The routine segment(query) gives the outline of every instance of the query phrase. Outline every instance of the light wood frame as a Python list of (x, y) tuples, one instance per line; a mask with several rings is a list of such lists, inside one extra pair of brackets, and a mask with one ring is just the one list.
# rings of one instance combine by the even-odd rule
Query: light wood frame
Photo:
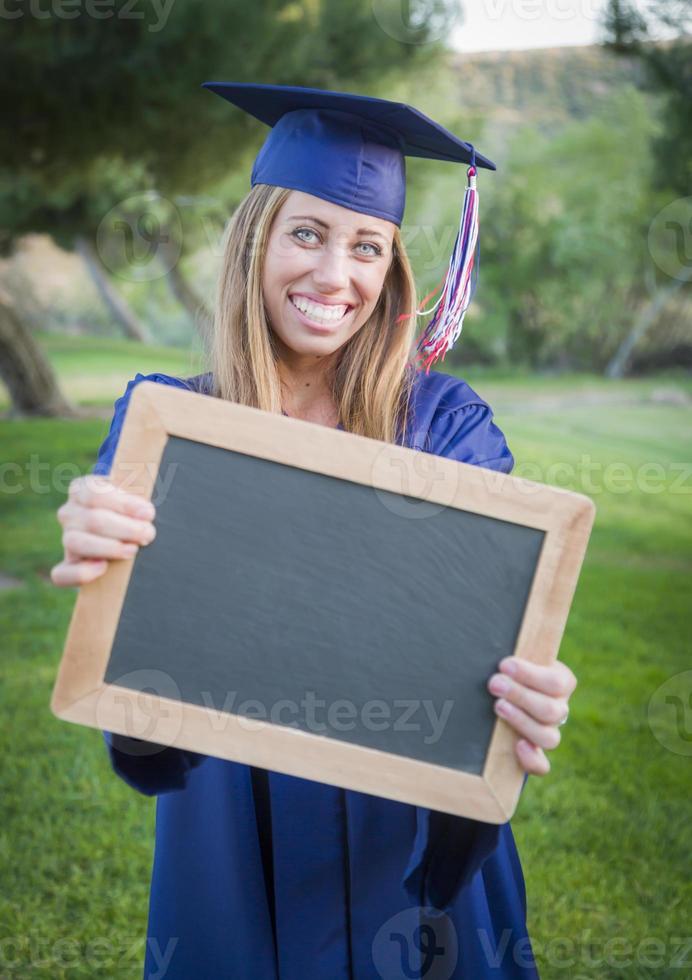
[[(481, 776), (264, 721), (257, 735), (238, 714), (226, 713), (222, 738), (208, 708), (152, 695), (159, 710), (153, 741), (491, 823), (503, 823), (514, 814), (525, 776), (515, 756), (516, 732), (498, 717)], [(401, 494), (423, 498), (411, 484), (420, 468), (421, 452), (153, 382), (141, 382), (132, 393), (109, 479), (123, 488), (151, 499), (160, 461), (169, 436), (181, 437)], [(595, 514), (595, 505), (587, 496), (425, 453), (427, 476), (434, 465), (435, 480), (426, 479), (424, 499), (434, 505), (448, 506), (546, 531), (513, 656), (546, 665), (556, 660)], [(102, 578), (80, 587), (52, 697), (51, 710), (60, 719), (138, 738), (152, 715), (143, 711), (139, 692), (103, 681), (134, 560), (112, 561)], [(402, 474), (407, 474), (408, 484), (402, 491)]]

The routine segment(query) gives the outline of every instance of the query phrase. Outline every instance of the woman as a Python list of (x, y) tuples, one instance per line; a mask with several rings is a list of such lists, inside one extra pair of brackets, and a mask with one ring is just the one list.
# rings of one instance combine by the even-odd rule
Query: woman
[[(336, 980), (347, 977), (524, 978), (537, 976), (527, 933), (524, 883), (510, 825), (491, 825), (189, 752), (104, 733), (114, 769), (131, 787), (157, 798), (156, 842), (144, 977)], [(273, 126), (253, 169), (252, 188), (229, 224), (220, 274), (210, 373), (188, 380), (153, 374), (148, 379), (228, 399), (504, 472), (512, 470), (513, 457), (487, 403), (464, 382), (442, 373), (417, 371), (410, 362), (416, 310), (414, 280), (399, 232), (404, 202), (403, 156), (415, 152), (468, 162), (469, 147), (416, 112), (381, 100), (269, 86), (209, 86)], [(58, 516), (64, 530), (64, 559), (51, 573), (56, 586), (81, 585), (102, 575), (110, 561), (132, 557), (155, 537), (154, 506), (113, 486), (107, 479), (132, 388), (144, 378), (138, 374), (116, 405), (110, 432), (100, 449), (94, 477), (76, 479)], [(524, 772), (543, 776), (550, 768), (544, 751), (556, 747), (576, 678), (563, 663), (544, 667), (508, 658), (487, 683), (498, 714), (522, 736), (515, 749)], [(473, 151), (472, 163), (493, 167)]]

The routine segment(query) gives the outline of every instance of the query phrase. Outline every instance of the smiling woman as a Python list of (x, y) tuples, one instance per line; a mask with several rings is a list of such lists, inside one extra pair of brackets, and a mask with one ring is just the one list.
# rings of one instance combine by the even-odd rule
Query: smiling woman
[[(252, 170), (252, 188), (229, 222), (220, 271), (209, 372), (186, 380), (155, 373), (145, 378), (348, 431), (509, 474), (515, 461), (487, 403), (464, 381), (413, 364), (417, 312), (414, 280), (400, 235), (405, 199), (405, 154), (471, 164), (458, 237), (437, 311), (418, 346), (429, 360), (452, 348), (468, 304), (477, 230), (476, 166), (494, 169), (476, 150), (409, 106), (354, 95), (275, 86), (210, 83), (208, 87), (272, 127)], [(510, 824), (488, 824), (173, 748), (151, 745), (105, 732), (113, 770), (138, 792), (158, 796), (145, 977), (159, 976), (164, 954), (167, 980), (232, 977), (236, 980), (370, 980), (374, 977), (523, 978), (537, 977), (527, 932), (524, 882)], [(128, 559), (155, 537), (154, 508), (103, 479), (109, 474), (131, 393), (144, 376), (138, 374), (119, 401), (93, 471), (100, 477), (75, 480), (59, 513), (66, 554), (51, 574), (56, 585), (83, 584), (103, 575), (110, 560)], [(576, 678), (560, 661), (547, 668), (510, 657), (487, 682), (499, 715), (524, 738), (516, 742), (517, 759), (525, 771), (543, 775), (550, 769), (544, 751), (555, 747)]]
[[(334, 374), (338, 353), (359, 330), (369, 323), (369, 332), (386, 336), (386, 328), (380, 317), (373, 316), (392, 262), (394, 239), (399, 229), (391, 222), (372, 217), (370, 229), (361, 227), (363, 215), (300, 191), (290, 191), (275, 217), (270, 231), (263, 273), (263, 298), (282, 370), (283, 404), (288, 414), (314, 421), (338, 418), (340, 410), (334, 403)], [(348, 406), (343, 405), (341, 411), (349, 414)]]
[[(394, 443), (410, 402), (412, 375), (406, 372), (415, 326), (415, 283), (397, 225), (383, 218), (363, 214), (302, 191), (261, 184), (254, 186), (229, 222), (221, 267), (212, 345), (214, 392), (216, 396), (332, 426), (340, 421), (346, 430)], [(406, 327), (395, 321), (400, 313), (408, 317)]]

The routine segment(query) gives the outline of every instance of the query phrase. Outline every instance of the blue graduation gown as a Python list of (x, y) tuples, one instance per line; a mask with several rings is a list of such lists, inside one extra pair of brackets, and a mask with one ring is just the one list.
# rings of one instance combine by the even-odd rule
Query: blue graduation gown
[[(156, 832), (144, 974), (145, 980), (164, 977), (168, 980), (355, 980), (421, 978), (428, 980), (525, 980), (538, 977), (526, 928), (526, 897), (523, 876), (510, 824), (492, 825), (169, 747), (155, 754), (139, 755), (126, 737), (104, 732), (112, 767), (125, 782), (143, 794), (156, 796)], [(439, 372), (416, 373), (414, 393), (414, 424), (407, 443), (413, 448), (506, 473), (512, 470), (514, 459), (487, 403), (465, 382)], [(108, 475), (132, 388), (143, 379), (204, 392), (208, 374), (185, 380), (159, 374), (137, 375), (117, 402), (109, 434), (101, 446), (94, 472)]]

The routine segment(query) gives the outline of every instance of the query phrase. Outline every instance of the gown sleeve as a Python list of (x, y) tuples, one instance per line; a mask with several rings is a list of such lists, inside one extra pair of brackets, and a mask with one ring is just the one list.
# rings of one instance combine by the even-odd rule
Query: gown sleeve
[[(189, 771), (203, 762), (207, 756), (169, 746), (161, 746), (138, 739), (104, 731), (103, 733), (111, 764), (116, 774), (130, 786), (145, 795), (150, 796), (185, 788)], [(190, 388), (189, 384), (183, 380), (160, 374), (144, 375), (138, 374), (128, 384), (124, 394), (115, 402), (114, 412), (109, 431), (99, 450), (92, 472), (104, 476), (109, 475), (132, 391), (139, 382), (146, 380), (183, 388)]]
[[(505, 824), (492, 824), (440, 812), (416, 806), (416, 831), (410, 858), (403, 877), (403, 886), (412, 902), (426, 909), (430, 915), (443, 914), (453, 903), (461, 890), (466, 887), (498, 845)], [(433, 419), (431, 426), (431, 450), (434, 454), (509, 474), (514, 466), (514, 458), (501, 431), (493, 420), (493, 412), (487, 404), (478, 402), (446, 412), (439, 418)], [(522, 791), (529, 777), (525, 773)]]

